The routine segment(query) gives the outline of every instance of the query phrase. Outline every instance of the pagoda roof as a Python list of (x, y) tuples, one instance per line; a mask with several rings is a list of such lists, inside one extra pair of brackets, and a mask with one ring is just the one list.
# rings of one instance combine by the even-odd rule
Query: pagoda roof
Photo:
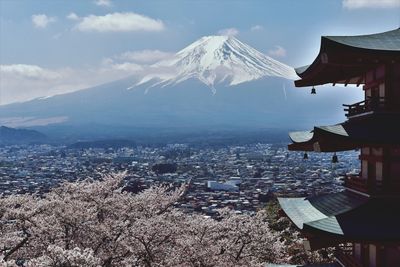
[(390, 51), (400, 51), (400, 28), (398, 29), (389, 31), (381, 33), (365, 35), (353, 36), (325, 36), (324, 38), (347, 46), (365, 49), (375, 50)]
[(400, 214), (396, 211), (400, 203), (400, 198), (372, 198), (355, 193), (346, 190), (342, 192), (307, 198), (279, 198), (278, 200), (283, 210), (296, 226), (306, 232), (313, 234), (324, 234), (330, 236), (335, 237), (339, 240), (345, 240), (394, 241), (400, 240)]
[(360, 84), (365, 82), (364, 73), (377, 65), (389, 62), (400, 62), (400, 28), (390, 31), (368, 35), (350, 36), (322, 36), (320, 50), (318, 55), (312, 64), (295, 69), (297, 73), (302, 79), (295, 81), (295, 85), (299, 87), (324, 84), (329, 83)]
[(309, 131), (294, 132), (288, 133), (293, 143), (288, 146), (289, 150), (302, 151), (331, 152), (350, 150), (359, 148), (367, 144), (374, 145), (391, 145), (395, 144), (400, 145), (400, 127), (393, 127), (393, 125), (400, 125), (399, 117), (394, 114), (386, 114), (384, 115), (377, 115), (366, 118), (352, 119), (340, 124), (328, 126), (316, 126), (313, 130)]

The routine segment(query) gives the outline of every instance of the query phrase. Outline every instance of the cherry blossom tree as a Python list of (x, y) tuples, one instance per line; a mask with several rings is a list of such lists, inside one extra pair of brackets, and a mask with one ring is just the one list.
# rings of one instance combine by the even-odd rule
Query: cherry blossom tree
[(255, 216), (239, 215), (228, 209), (219, 210), (219, 219), (213, 219), (197, 214), (185, 214), (174, 206), (185, 193), (186, 185), (176, 189), (165, 186), (156, 186), (136, 194), (122, 191), (124, 174), (107, 175), (100, 181), (67, 182), (41, 196), (27, 194), (4, 197), (0, 199), (0, 266), (169, 266), (262, 266), (268, 262), (282, 263), (290, 260), (285, 242), (276, 231), (270, 229), (265, 212), (260, 210)]

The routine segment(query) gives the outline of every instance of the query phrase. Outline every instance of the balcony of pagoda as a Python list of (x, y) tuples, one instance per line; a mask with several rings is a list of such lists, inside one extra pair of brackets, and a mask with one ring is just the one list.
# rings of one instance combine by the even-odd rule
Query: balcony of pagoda
[(384, 194), (398, 194), (400, 191), (400, 181), (389, 181), (385, 183), (381, 181), (374, 180), (370, 180), (360, 177), (360, 175), (348, 174), (344, 178), (344, 187), (364, 193), (377, 195)]
[(353, 255), (353, 251), (352, 246), (348, 245), (350, 246), (343, 246), (337, 247), (336, 246), (334, 255), (336, 259), (342, 266), (349, 267), (362, 267), (362, 264), (355, 259)]
[(372, 98), (370, 97), (363, 101), (362, 101), (352, 104), (343, 104), (346, 117), (350, 118), (351, 117), (378, 112), (383, 112), (390, 111), (390, 107), (388, 104), (388, 99), (384, 97), (376, 97)]
[(361, 192), (365, 193), (369, 193), (370, 189), (370, 187), (367, 182), (367, 179), (364, 179), (362, 178), (358, 175), (351, 174), (347, 174), (344, 178), (344, 186), (347, 188), (355, 190)]

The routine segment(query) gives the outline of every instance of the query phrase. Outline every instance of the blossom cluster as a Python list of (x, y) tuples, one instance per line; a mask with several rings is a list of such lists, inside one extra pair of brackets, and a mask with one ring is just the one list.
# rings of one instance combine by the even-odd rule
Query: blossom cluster
[(230, 210), (219, 210), (220, 215), (218, 219), (209, 218), (199, 214), (186, 214), (173, 206), (182, 197), (186, 189), (185, 185), (177, 189), (173, 189), (166, 186), (156, 186), (136, 194), (122, 190), (124, 173), (106, 176), (100, 181), (83, 181), (71, 183), (65, 183), (42, 196), (30, 195), (13, 195), (0, 199), (0, 266), (146, 266), (261, 266), (268, 262), (280, 263), (289, 260), (285, 243), (277, 232), (271, 230), (263, 210), (254, 215), (239, 215)]

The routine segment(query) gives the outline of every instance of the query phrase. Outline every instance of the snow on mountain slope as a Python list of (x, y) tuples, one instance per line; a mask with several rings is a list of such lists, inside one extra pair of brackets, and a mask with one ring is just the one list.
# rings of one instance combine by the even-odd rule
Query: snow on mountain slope
[(212, 88), (216, 83), (227, 82), (231, 85), (236, 85), (241, 83), (259, 79), (266, 76), (275, 76), (293, 80), (298, 78), (293, 68), (282, 63), (267, 56), (246, 44), (231, 36), (206, 36), (196, 41), (177, 53), (172, 58), (155, 63), (152, 67), (154, 72), (145, 76), (137, 85), (143, 84), (149, 82), (153, 82), (152, 86), (162, 86), (173, 85), (192, 78), (195, 78)]

